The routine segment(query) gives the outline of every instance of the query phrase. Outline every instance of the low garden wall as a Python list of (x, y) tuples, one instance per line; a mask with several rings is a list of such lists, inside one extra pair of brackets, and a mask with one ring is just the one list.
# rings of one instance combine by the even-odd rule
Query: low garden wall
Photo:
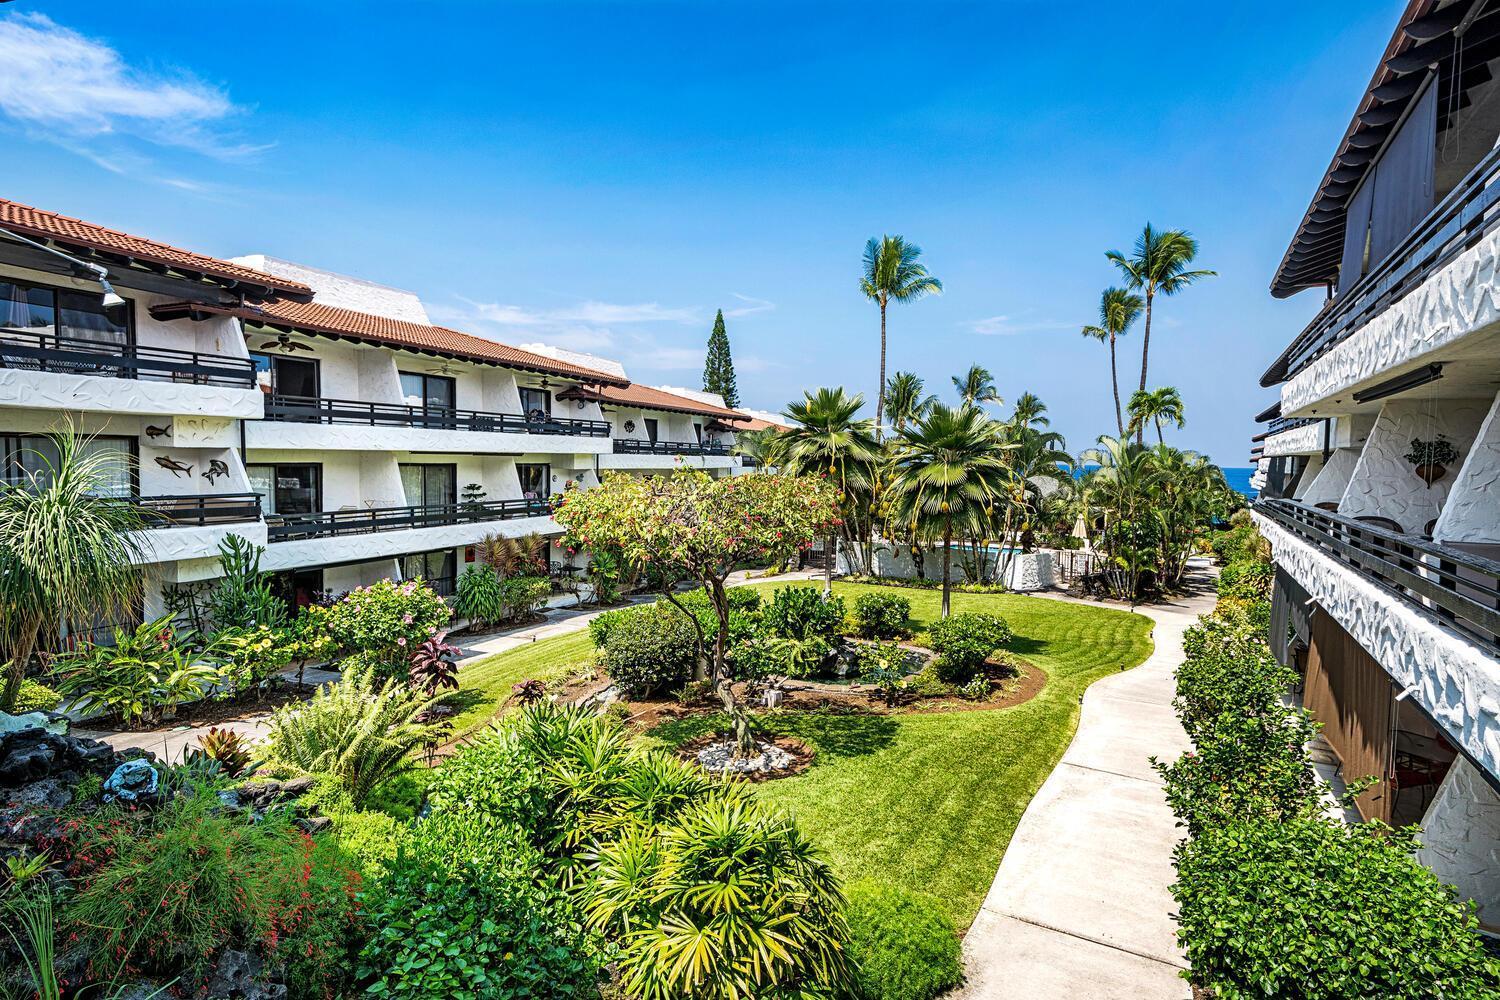
[[(1057, 581), (1056, 555), (1050, 550), (1038, 550), (1028, 553), (1016, 553), (1011, 557), (1003, 583), (1012, 591), (1031, 592), (1053, 588)], [(874, 554), (875, 575), (902, 579), (912, 579), (918, 576), (910, 550), (881, 545)], [(940, 580), (942, 575), (942, 546), (934, 546), (925, 550), (922, 575), (931, 580)], [(964, 578), (961, 562), (961, 550), (955, 545), (951, 555), (949, 575), (952, 582), (962, 582)], [(838, 572), (846, 574), (857, 574), (861, 571), (841, 545), (839, 553)], [(995, 561), (998, 557), (991, 555), (990, 576), (998, 573)]]

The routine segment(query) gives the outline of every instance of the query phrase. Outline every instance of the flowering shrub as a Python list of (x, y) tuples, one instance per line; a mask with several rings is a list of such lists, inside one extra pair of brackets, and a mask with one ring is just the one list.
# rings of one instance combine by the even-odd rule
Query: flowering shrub
[(351, 591), (329, 609), (327, 619), (329, 633), (344, 650), (369, 654), (365, 659), (383, 666), (388, 674), (403, 671), (410, 652), (423, 642), (443, 629), (451, 618), (451, 610), (441, 597), (419, 580), (398, 582), (383, 580)]
[(225, 629), (214, 636), (211, 646), (221, 659), (219, 671), (220, 689), (218, 698), (229, 699), (251, 689), (262, 690), (267, 681), (292, 662), (293, 649), (287, 644), (285, 631), (262, 625)]
[(937, 666), (939, 676), (946, 681), (962, 684), (968, 682), (981, 667), (992, 652), (1011, 641), (1013, 634), (1007, 622), (998, 616), (974, 612), (965, 612), (952, 615), (934, 624), (929, 630), (929, 642), (932, 649), (940, 654)]

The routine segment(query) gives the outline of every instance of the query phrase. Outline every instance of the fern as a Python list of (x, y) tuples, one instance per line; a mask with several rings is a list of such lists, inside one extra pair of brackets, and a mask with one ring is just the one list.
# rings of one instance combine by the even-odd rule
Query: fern
[(434, 697), (389, 680), (377, 685), (372, 670), (353, 670), (339, 681), (322, 687), (307, 704), (278, 708), (269, 722), (269, 755), (276, 760), (314, 774), (327, 775), (339, 783), (358, 809), (377, 786), (414, 767), (413, 754), (431, 740), (436, 728), (422, 720), (430, 710), (448, 697), (447, 693)]

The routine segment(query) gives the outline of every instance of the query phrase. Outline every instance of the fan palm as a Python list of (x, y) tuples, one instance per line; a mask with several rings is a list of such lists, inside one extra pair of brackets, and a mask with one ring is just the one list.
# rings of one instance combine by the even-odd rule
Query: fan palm
[(1163, 420), (1173, 423), (1179, 429), (1185, 426), (1185, 409), (1180, 394), (1176, 388), (1169, 386), (1147, 391), (1143, 390), (1134, 392), (1127, 407), (1131, 417), (1129, 429), (1138, 435), (1146, 422), (1151, 421), (1157, 430), (1159, 443), (1164, 443), (1162, 428)]
[(140, 546), (134, 533), (145, 526), (138, 507), (105, 494), (121, 479), (120, 459), (114, 453), (91, 450), (92, 438), (78, 435), (72, 428), (46, 436), (55, 455), (38, 451), (35, 471), (25, 473), (20, 483), (0, 485), (0, 657), (10, 660), (0, 706), (12, 705), (42, 631), (67, 621), (90, 621), (101, 616), (120, 617), (131, 612), (141, 591)]
[[(1154, 298), (1157, 294), (1172, 296), (1204, 277), (1215, 276), (1214, 270), (1190, 270), (1198, 251), (1197, 240), (1184, 230), (1155, 230), (1148, 221), (1129, 257), (1115, 250), (1107, 251), (1106, 257), (1117, 266), (1132, 289), (1144, 291), (1145, 317), (1143, 333), (1142, 363), (1139, 390), (1145, 390), (1147, 382), (1148, 358)], [(1141, 443), (1141, 435), (1138, 431), (1137, 444)]]
[(865, 296), (878, 304), (880, 309), (880, 342), (879, 395), (875, 420), (876, 436), (880, 436), (884, 412), (886, 381), (886, 329), (888, 303), (914, 301), (930, 293), (941, 293), (942, 282), (930, 274), (920, 260), (922, 251), (917, 245), (907, 242), (902, 236), (886, 236), (868, 239), (864, 250), (861, 290)]
[(951, 381), (962, 403), (971, 406), (976, 407), (988, 404), (1000, 405), (1004, 402), (998, 393), (991, 373), (981, 365), (975, 364), (962, 376), (952, 376)]
[(1116, 347), (1117, 339), (1125, 334), (1144, 308), (1144, 300), (1126, 289), (1111, 287), (1102, 292), (1099, 313), (1099, 325), (1089, 325), (1082, 328), (1083, 335), (1109, 344), (1111, 379), (1119, 437), (1124, 437), (1126, 430), (1121, 405), (1117, 370)]
[(921, 378), (911, 372), (896, 372), (889, 379), (886, 390), (886, 412), (890, 417), (893, 430), (899, 434), (908, 424), (920, 418), (936, 399), (934, 395), (924, 394), (925, 384)]
[[(849, 395), (841, 388), (825, 388), (804, 395), (804, 400), (790, 404), (784, 413), (797, 425), (784, 433), (784, 458), (787, 470), (794, 474), (823, 475), (838, 485), (844, 494), (845, 530), (850, 540), (869, 540), (869, 519), (873, 504), (872, 494), (876, 484), (875, 467), (881, 450), (871, 420), (857, 417), (865, 401), (862, 394)], [(824, 593), (830, 593), (836, 550), (834, 538), (829, 538)]]
[(943, 545), (942, 616), (949, 616), (951, 547), (955, 532), (983, 535), (996, 501), (1003, 496), (1010, 474), (1002, 458), (1006, 447), (1000, 439), (998, 426), (977, 408), (967, 405), (954, 409), (938, 402), (914, 426), (904, 431), (895, 450), (895, 470), (889, 493), (892, 515), (928, 537), (941, 537)]
[(741, 431), (736, 434), (736, 441), (733, 449), (734, 453), (750, 460), (764, 474), (780, 464), (781, 456), (785, 443), (783, 436), (784, 432), (774, 427), (767, 427), (762, 429)]

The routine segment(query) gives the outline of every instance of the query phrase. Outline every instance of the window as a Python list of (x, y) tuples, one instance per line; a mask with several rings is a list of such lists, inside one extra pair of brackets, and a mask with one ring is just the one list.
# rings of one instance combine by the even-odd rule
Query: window
[(321, 466), (316, 464), (247, 464), (246, 471), (252, 490), (261, 497), (263, 509), (267, 514), (295, 514), (319, 512), (322, 508), (321, 481)]
[[(33, 481), (49, 484), (60, 459), (57, 447), (51, 438), (41, 435), (0, 435), (0, 481), (12, 484), (23, 484)], [(84, 456), (102, 455), (101, 470), (106, 482), (99, 495), (130, 499), (138, 494), (138, 466), (136, 442), (133, 438), (93, 436), (83, 439), (80, 450)]]
[(653, 418), (644, 418), (644, 423), (646, 428), (648, 440), (653, 444), (657, 443), (659, 424), (657, 419)]
[(401, 575), (403, 580), (412, 580), (420, 577), (438, 594), (445, 597), (453, 595), (456, 586), (457, 568), (456, 552), (453, 548), (403, 556), (401, 560)]
[(517, 463), (516, 467), (523, 496), (527, 499), (544, 499), (550, 497), (550, 465)]
[(702, 444), (703, 440), (703, 428), (701, 423), (694, 422), (692, 426), (694, 430), (697, 443)]
[(551, 393), (546, 390), (521, 386), (519, 390), (522, 410), (527, 419), (540, 419), (551, 415)]
[(400, 474), (407, 505), (425, 507), (453, 506), (457, 503), (456, 464), (403, 464), (399, 466)]
[(76, 341), (120, 345), (132, 343), (132, 303), (128, 301), (122, 305), (106, 309), (103, 303), (103, 293), (54, 288), (6, 278), (0, 280), (0, 330), (55, 335), (65, 339), (63, 346), (79, 346), (65, 341)]
[(404, 403), (409, 406), (431, 409), (451, 410), (455, 407), (456, 393), (456, 379), (449, 377), (408, 372), (400, 372), (401, 389)]
[(251, 352), (251, 359), (255, 362), (258, 379), (263, 391), (277, 395), (312, 399), (320, 396), (320, 375), (319, 362), (311, 359), (255, 353)]

